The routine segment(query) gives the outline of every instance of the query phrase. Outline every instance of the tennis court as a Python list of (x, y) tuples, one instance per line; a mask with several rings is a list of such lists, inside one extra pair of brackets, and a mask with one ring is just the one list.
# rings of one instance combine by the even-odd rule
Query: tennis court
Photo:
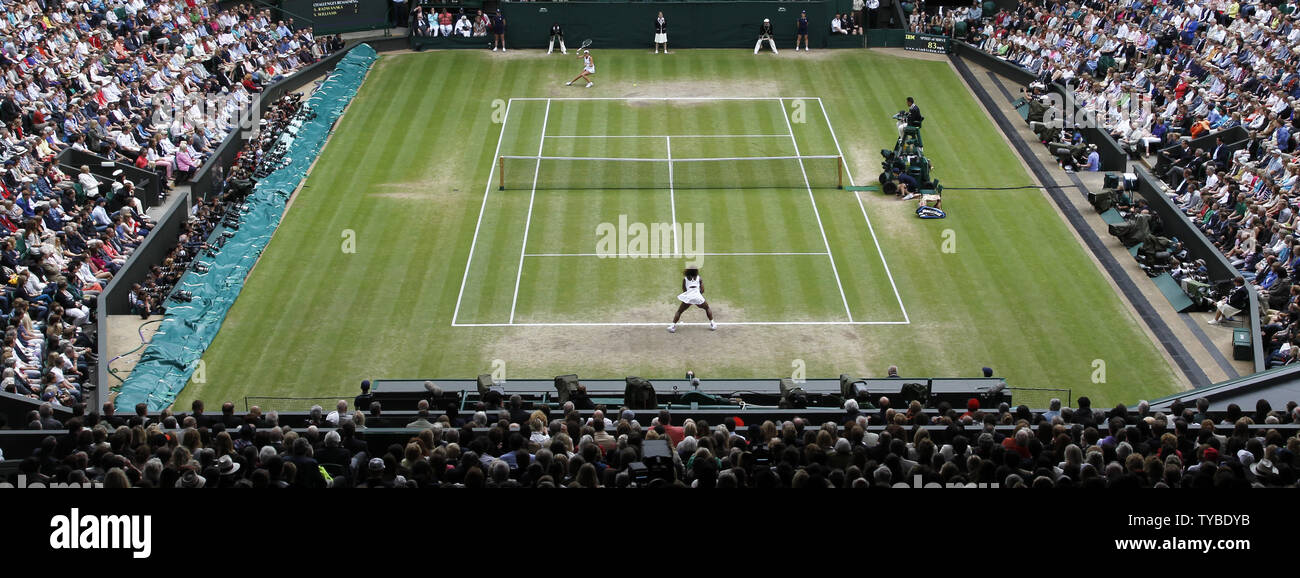
[[(579, 372), (583, 379), (696, 374), (738, 378), (771, 377), (803, 368), (808, 376), (879, 375), (892, 363), (914, 375), (970, 375), (989, 365), (1016, 386), (1049, 387), (1090, 378), (1096, 359), (1108, 360), (1106, 381), (1087, 391), (1097, 404), (1174, 391), (1175, 375), (1040, 190), (953, 191), (944, 198), (947, 220), (918, 220), (914, 203), (846, 187), (876, 183), (880, 151), (897, 138), (892, 115), (906, 96), (914, 96), (926, 111), (926, 149), (946, 187), (1024, 186), (1029, 177), (949, 65), (866, 51), (823, 51), (792, 58), (757, 59), (749, 51), (691, 50), (658, 59), (641, 51), (604, 51), (595, 88), (567, 86), (576, 60), (511, 51), (508, 57), (468, 50), (385, 56), (376, 64), (293, 203), (204, 358), (206, 383), (191, 383), (177, 403), (258, 395), (312, 397), (350, 392), (362, 378), (471, 376), (505, 367), (510, 380)], [(683, 267), (696, 258), (720, 330), (709, 332), (703, 311), (689, 310), (675, 335), (664, 331), (677, 307)]]
[[(482, 206), (453, 319), (452, 326), (663, 325), (672, 313), (683, 267), (698, 266), (706, 282), (706, 293), (722, 324), (908, 324), (907, 314), (861, 199), (841, 187), (854, 182), (841, 160), (843, 154), (819, 97), (780, 97), (755, 99), (522, 98), (507, 102), (495, 164), (485, 188)], [(484, 227), (503, 227), (515, 234), (479, 238)], [(704, 326), (702, 313), (683, 319)]]

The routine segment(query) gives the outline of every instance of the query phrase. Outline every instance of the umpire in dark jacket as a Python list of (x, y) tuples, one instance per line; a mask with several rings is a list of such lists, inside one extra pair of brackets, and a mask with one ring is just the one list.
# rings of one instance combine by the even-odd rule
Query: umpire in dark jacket
[(899, 137), (902, 138), (906, 127), (920, 127), (924, 118), (921, 114), (919, 108), (912, 97), (906, 97), (907, 108), (904, 120), (898, 126)]

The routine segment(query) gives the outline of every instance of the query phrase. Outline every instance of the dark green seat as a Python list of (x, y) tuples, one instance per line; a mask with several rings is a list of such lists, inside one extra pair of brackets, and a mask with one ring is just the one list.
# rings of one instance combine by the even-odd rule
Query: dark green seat
[(1249, 361), (1253, 360), (1253, 348), (1252, 335), (1250, 329), (1242, 327), (1233, 329), (1233, 356), (1234, 360), (1243, 361)]

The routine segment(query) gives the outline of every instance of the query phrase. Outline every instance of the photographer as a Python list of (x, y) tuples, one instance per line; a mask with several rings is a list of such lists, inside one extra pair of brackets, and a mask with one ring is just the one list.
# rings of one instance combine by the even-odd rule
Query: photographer
[(467, 15), (462, 11), (459, 15), (455, 28), (455, 35), (466, 38), (470, 38), (472, 34), (473, 26)]
[(1080, 163), (1083, 162), (1089, 149), (1089, 145), (1084, 141), (1081, 134), (1076, 133), (1070, 143), (1056, 142), (1048, 143), (1048, 147), (1058, 159), (1058, 166), (1067, 172), (1073, 172), (1077, 171)]

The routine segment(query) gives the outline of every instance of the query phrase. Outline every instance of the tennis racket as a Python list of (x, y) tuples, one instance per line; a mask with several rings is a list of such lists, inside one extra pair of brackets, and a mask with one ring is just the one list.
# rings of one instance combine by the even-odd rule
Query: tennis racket
[(582, 42), (580, 46), (580, 50), (588, 48), (591, 44), (592, 43), (591, 39), (587, 39)]

